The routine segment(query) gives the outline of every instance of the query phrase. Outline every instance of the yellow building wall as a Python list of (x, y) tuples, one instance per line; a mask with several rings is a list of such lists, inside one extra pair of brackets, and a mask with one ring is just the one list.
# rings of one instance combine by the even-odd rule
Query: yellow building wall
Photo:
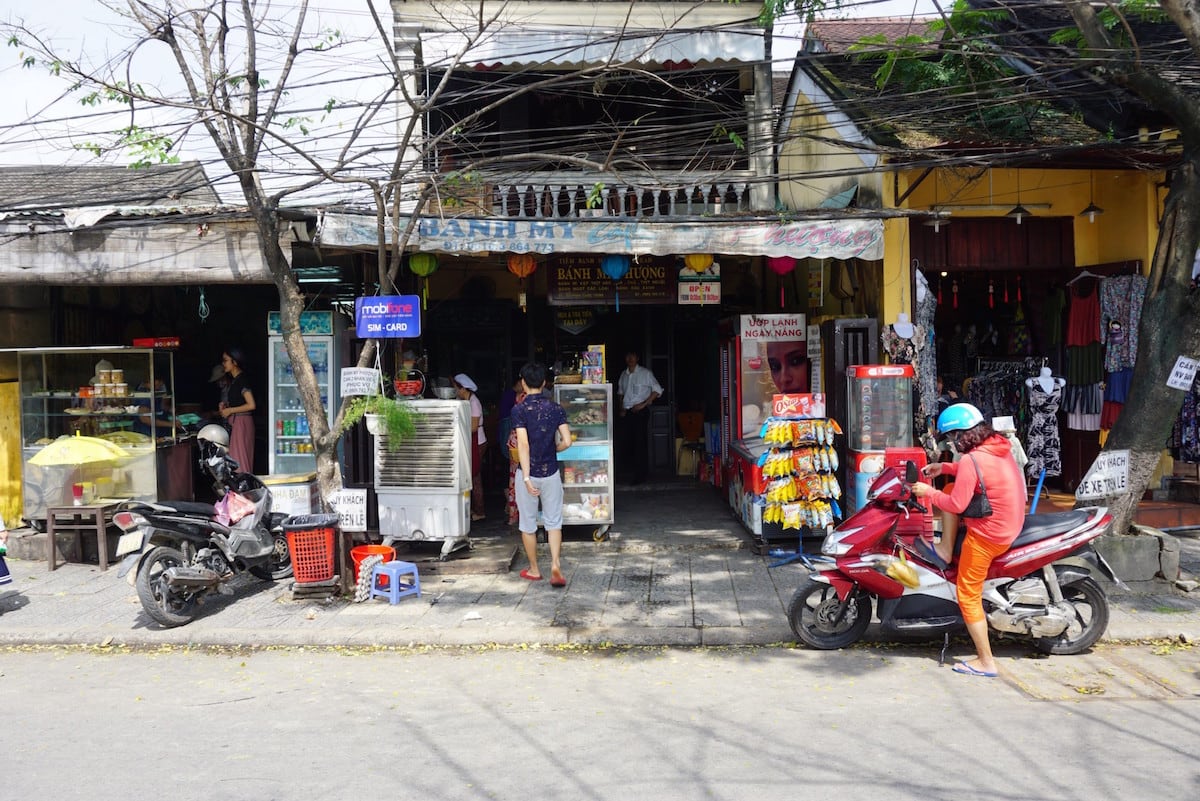
[(881, 206), (883, 176), (874, 169), (876, 163), (864, 159), (859, 150), (851, 145), (842, 143), (843, 134), (853, 129), (814, 110), (828, 103), (813, 100), (801, 93), (797, 103), (798, 112), (792, 115), (787, 137), (780, 147), (779, 168), (779, 200), (790, 210), (805, 210), (818, 208), (825, 199), (851, 188), (858, 187), (859, 191), (856, 206), (874, 208)]
[(22, 468), (19, 411), (20, 407), (19, 394), (19, 384), (15, 381), (0, 382), (0, 514), (6, 527), (13, 528), (19, 525), (22, 509)]

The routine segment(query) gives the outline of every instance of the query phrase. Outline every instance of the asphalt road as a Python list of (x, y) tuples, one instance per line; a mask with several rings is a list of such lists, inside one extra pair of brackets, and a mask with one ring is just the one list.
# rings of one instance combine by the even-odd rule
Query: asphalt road
[(1024, 649), (1001, 650), (1002, 680), (963, 677), (937, 665), (937, 648), (868, 647), (826, 653), (794, 648), (662, 649), (501, 648), (483, 649), (218, 651), (214, 650), (0, 649), (0, 698), (6, 752), (0, 777), (0, 799), (173, 797), (205, 799), (726, 799), (1020, 799), (1195, 798), (1200, 787), (1200, 652), (1184, 645), (1107, 645), (1085, 656), (1037, 658)]

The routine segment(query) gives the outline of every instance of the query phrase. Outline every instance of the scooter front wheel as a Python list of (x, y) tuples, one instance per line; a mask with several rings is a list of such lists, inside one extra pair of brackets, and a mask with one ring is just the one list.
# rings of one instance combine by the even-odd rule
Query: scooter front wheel
[(833, 650), (842, 648), (857, 642), (865, 633), (872, 615), (872, 604), (868, 595), (860, 591), (851, 594), (843, 604), (835, 589), (828, 584), (810, 579), (793, 594), (788, 610), (789, 623), (796, 636), (808, 646), (822, 650)]
[(135, 584), (138, 596), (145, 611), (154, 620), (165, 627), (174, 627), (187, 624), (194, 618), (196, 611), (196, 600), (194, 595), (182, 596), (171, 592), (163, 575), (169, 567), (184, 567), (187, 563), (182, 553), (175, 549), (161, 546), (153, 549), (144, 559), (137, 575)]

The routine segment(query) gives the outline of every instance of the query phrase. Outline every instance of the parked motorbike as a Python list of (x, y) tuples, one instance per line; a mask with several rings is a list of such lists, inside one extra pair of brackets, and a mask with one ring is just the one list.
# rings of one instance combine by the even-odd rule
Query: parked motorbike
[[(799, 640), (817, 649), (839, 649), (861, 639), (871, 621), (873, 601), (884, 633), (943, 635), (965, 628), (956, 600), (956, 563), (946, 566), (929, 544), (933, 519), (913, 495), (911, 486), (917, 479), (917, 467), (909, 461), (902, 476), (897, 467), (886, 467), (871, 485), (865, 506), (830, 532), (820, 548), (826, 560), (793, 595), (788, 608), (789, 624)], [(1091, 543), (1111, 529), (1113, 519), (1105, 507), (1090, 507), (1058, 513), (1027, 515), (1022, 531), (1007, 551), (992, 562), (984, 588), (983, 601), (989, 627), (1000, 634), (1028, 638), (1039, 651), (1050, 654), (1077, 654), (1089, 648), (1103, 635), (1110, 613), (1104, 589), (1092, 576), (1092, 568), (1119, 584), (1112, 570)], [(1071, 556), (1078, 561), (1061, 562)]]
[(231, 594), (230, 580), (245, 572), (264, 580), (281, 580), (292, 576), (290, 554), (282, 524), (285, 515), (271, 512), (272, 493), (256, 476), (238, 471), (239, 464), (228, 456), (229, 434), (221, 425), (206, 425), (197, 435), (201, 468), (213, 481), (219, 500), (214, 504), (183, 501), (125, 502), (114, 512), (113, 521), (123, 532), (118, 543), (117, 558), (123, 558), (119, 573), (122, 578), (133, 571), (133, 582), (145, 612), (162, 626), (173, 627), (190, 623), (207, 593)]

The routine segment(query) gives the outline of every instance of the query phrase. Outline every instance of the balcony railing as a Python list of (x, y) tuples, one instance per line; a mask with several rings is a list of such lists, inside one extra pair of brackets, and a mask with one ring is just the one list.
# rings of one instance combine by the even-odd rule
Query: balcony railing
[(429, 210), (436, 213), (476, 216), (484, 215), (519, 218), (558, 219), (570, 217), (679, 217), (724, 215), (751, 210), (751, 190), (755, 177), (752, 171), (740, 170), (717, 173), (647, 174), (643, 176), (623, 174), (620, 181), (610, 174), (558, 173), (527, 174), (521, 178), (479, 175), (467, 182), (453, 180), (443, 184)]

